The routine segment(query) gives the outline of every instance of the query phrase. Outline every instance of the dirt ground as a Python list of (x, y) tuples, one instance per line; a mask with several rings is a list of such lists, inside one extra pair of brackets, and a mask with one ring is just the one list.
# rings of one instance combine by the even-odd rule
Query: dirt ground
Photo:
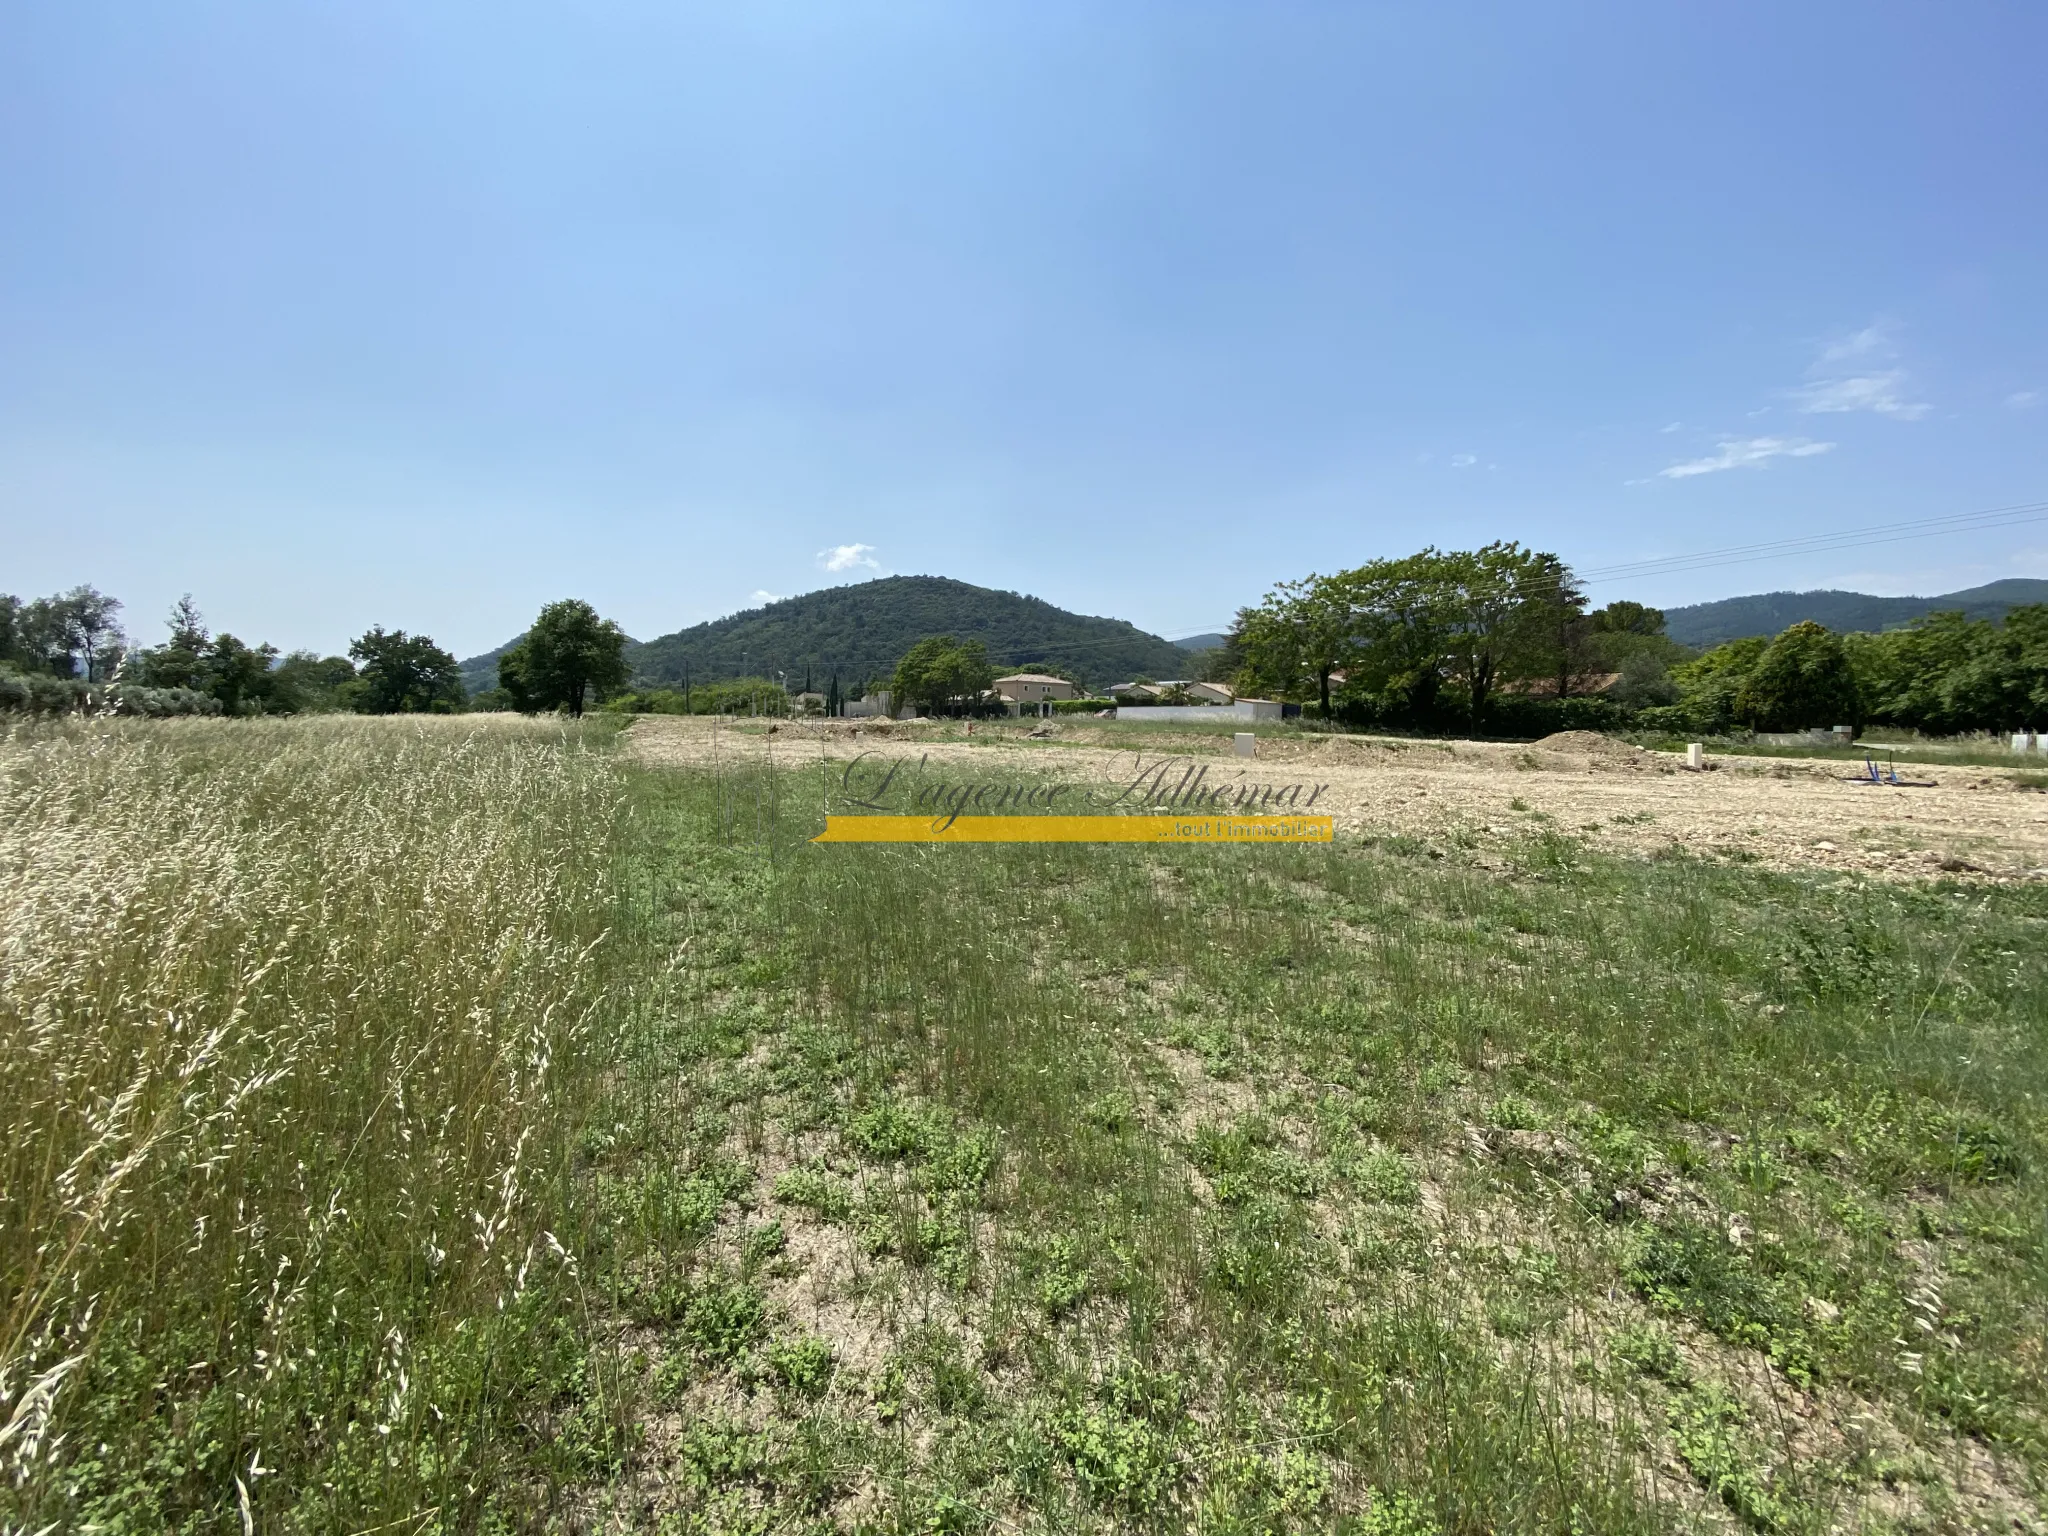
[(2048, 879), (2048, 793), (2025, 789), (2013, 769), (1914, 765), (1899, 772), (1931, 787), (1897, 788), (1850, 781), (1852, 764), (1829, 760), (1709, 757), (1706, 772), (1688, 771), (1680, 758), (1576, 731), (1527, 745), (1316, 735), (1261, 737), (1252, 762), (1230, 757), (1228, 737), (1161, 726), (1108, 728), (1091, 723), (977, 724), (971, 737), (959, 723), (908, 724), (836, 722), (715, 722), (707, 718), (641, 716), (632, 724), (628, 746), (644, 762), (707, 765), (718, 759), (845, 763), (863, 751), (991, 771), (1011, 760), (1019, 770), (1101, 785), (1126, 784), (1164, 757), (1198, 758), (1209, 765), (1209, 778), (1326, 785), (1314, 806), (1335, 816), (1339, 838), (1400, 835), (1481, 852), (1552, 830), (1612, 851), (1647, 855), (1678, 846), (1693, 854), (1780, 867), (1823, 867), (1889, 878)]

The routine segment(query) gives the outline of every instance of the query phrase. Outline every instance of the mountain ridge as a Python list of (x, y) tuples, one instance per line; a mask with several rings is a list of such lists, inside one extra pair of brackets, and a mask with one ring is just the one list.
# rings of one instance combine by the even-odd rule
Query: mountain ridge
[(1937, 596), (1883, 597), (1834, 589), (1779, 591), (1733, 597), (1666, 610), (1666, 634), (1686, 645), (1711, 646), (1740, 638), (1775, 635), (1796, 623), (1812, 620), (1838, 632), (1883, 630), (1900, 626), (1935, 612), (1960, 610), (1973, 619), (2000, 619), (2012, 607), (2048, 601), (2048, 579), (2010, 578)]
[[(999, 671), (1030, 663), (1046, 663), (1074, 673), (1077, 680), (1095, 689), (1138, 676), (1180, 676), (1188, 651), (1122, 620), (1074, 613), (1037, 598), (936, 576), (889, 576), (793, 596), (627, 646), (626, 657), (637, 681), (657, 687), (784, 673), (793, 687), (808, 678), (820, 690), (835, 673), (845, 687), (886, 680), (903, 654), (920, 639), (941, 633), (983, 642)], [(496, 685), (496, 660), (517, 638), (460, 664), (465, 684), (473, 693)]]

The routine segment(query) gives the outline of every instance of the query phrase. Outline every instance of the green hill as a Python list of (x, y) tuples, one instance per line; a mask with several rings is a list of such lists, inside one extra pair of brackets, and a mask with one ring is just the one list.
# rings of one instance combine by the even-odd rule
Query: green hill
[(1812, 620), (1838, 632), (1877, 631), (1900, 626), (1933, 612), (1959, 610), (1976, 619), (2000, 619), (2011, 607), (2048, 602), (2048, 580), (2014, 578), (1938, 596), (1884, 597), (1837, 590), (1756, 594), (1666, 610), (1667, 634), (1684, 645), (1709, 646), (1748, 636), (1775, 635), (1795, 623)]
[(896, 576), (797, 596), (648, 641), (631, 658), (640, 678), (663, 684), (681, 682), (686, 667), (696, 682), (786, 672), (793, 687), (807, 674), (820, 689), (835, 672), (845, 685), (886, 678), (911, 645), (928, 635), (945, 634), (982, 641), (1000, 669), (1038, 661), (1061, 667), (1092, 688), (1138, 676), (1176, 676), (1187, 654), (1171, 643), (1120, 620), (1073, 614), (1036, 598), (931, 576)]
[[(933, 634), (981, 640), (1000, 670), (1031, 662), (1053, 664), (1093, 689), (1140, 676), (1157, 678), (1183, 675), (1188, 651), (1120, 620), (1074, 614), (1038, 599), (939, 577), (897, 576), (800, 595), (644, 642), (629, 642), (626, 655), (638, 680), (649, 685), (701, 682), (785, 673), (794, 688), (808, 675), (820, 690), (835, 672), (845, 686), (887, 678), (912, 643)], [(464, 682), (472, 693), (496, 686), (496, 660), (517, 638), (461, 664)]]

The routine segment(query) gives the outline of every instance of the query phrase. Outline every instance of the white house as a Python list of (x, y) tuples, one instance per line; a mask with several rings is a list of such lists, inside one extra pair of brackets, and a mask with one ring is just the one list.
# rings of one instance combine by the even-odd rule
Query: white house
[(1026, 713), (1039, 714), (1042, 706), (1052, 701), (1078, 698), (1082, 696), (1077, 686), (1068, 680), (1045, 674), (1019, 673), (996, 678), (993, 684), (994, 691), (1011, 715)]

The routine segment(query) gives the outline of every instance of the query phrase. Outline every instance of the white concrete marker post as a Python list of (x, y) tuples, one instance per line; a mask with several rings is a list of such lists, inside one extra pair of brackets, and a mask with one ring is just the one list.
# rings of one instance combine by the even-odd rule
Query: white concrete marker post
[(1234, 752), (1237, 757), (1250, 758), (1255, 756), (1256, 736), (1252, 733), (1233, 733)]
[(1701, 771), (1704, 767), (1704, 748), (1702, 743), (1689, 743), (1687, 749), (1687, 765), (1690, 770)]

